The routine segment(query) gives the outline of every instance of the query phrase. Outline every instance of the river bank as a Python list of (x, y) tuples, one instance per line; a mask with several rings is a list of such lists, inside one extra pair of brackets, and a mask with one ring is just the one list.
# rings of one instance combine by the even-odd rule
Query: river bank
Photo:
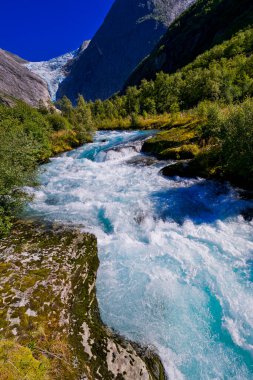
[[(161, 174), (168, 177), (197, 178), (202, 178), (224, 182), (228, 181), (234, 186), (242, 189), (249, 198), (253, 198), (253, 184), (251, 176), (248, 175), (248, 171), (243, 166), (247, 157), (241, 146), (235, 147), (233, 153), (226, 153), (224, 148), (218, 138), (208, 136), (206, 131), (207, 127), (207, 121), (199, 119), (193, 118), (179, 125), (172, 125), (144, 142), (142, 148), (142, 152), (148, 154), (153, 155), (160, 160), (173, 160), (174, 162), (166, 166), (161, 170)], [(236, 166), (236, 156), (238, 163)]]
[(0, 241), (0, 263), (1, 277), (0, 281), (1, 323), (1, 348), (5, 347), (5, 358), (0, 354), (0, 369), (7, 375), (28, 376), (29, 379), (83, 379), (95, 380), (116, 379), (134, 379), (154, 380), (166, 379), (159, 357), (149, 349), (145, 349), (124, 339), (111, 331), (101, 322), (96, 295), (96, 277), (99, 264), (96, 239), (93, 235), (68, 227), (62, 227), (56, 224), (31, 221), (23, 221), (15, 224), (10, 236)]

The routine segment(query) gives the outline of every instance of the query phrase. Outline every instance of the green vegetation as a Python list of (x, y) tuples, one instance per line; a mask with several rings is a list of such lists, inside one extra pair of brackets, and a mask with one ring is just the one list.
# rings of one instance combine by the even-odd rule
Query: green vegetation
[(201, 134), (201, 130), (199, 127), (198, 123), (193, 123), (192, 125), (188, 125), (181, 127), (177, 127), (173, 128), (168, 131), (160, 133), (156, 136), (146, 141), (143, 146), (143, 152), (150, 153), (154, 153), (160, 159), (172, 159), (176, 160), (185, 159), (189, 159), (193, 158), (200, 152)]
[[(199, 159), (202, 169), (205, 163), (208, 174), (219, 175), (249, 187), (252, 162), (252, 133), (251, 112), (253, 92), (253, 28), (246, 28), (200, 55), (192, 62), (174, 74), (158, 73), (155, 79), (148, 81), (144, 79), (139, 86), (128, 87), (124, 95), (116, 95), (104, 101), (99, 100), (87, 103), (80, 95), (76, 107), (64, 96), (56, 106), (61, 110), (40, 108), (36, 110), (20, 102), (11, 108), (0, 104), (0, 235), (5, 235), (9, 230), (13, 220), (28, 197), (20, 190), (25, 186), (34, 185), (36, 181), (36, 169), (38, 164), (47, 160), (50, 156), (73, 148), (92, 139), (94, 128), (105, 129), (127, 129), (131, 128), (148, 129), (163, 129), (163, 133), (145, 143), (143, 151), (155, 153), (160, 159), (195, 159), (195, 164)], [(198, 1), (196, 10), (202, 1)], [(223, 4), (220, 0), (216, 4)], [(209, 3), (213, 6), (213, 0)]]
[(77, 108), (69, 107), (69, 115), (64, 108), (62, 115), (54, 107), (48, 108), (34, 109), (22, 102), (18, 102), (12, 107), (8, 107), (4, 105), (0, 105), (0, 209), (0, 237), (8, 233), (14, 217), (19, 213), (24, 203), (27, 199), (27, 195), (21, 190), (24, 186), (36, 185), (36, 171), (38, 164), (46, 161), (53, 155), (73, 148), (85, 142), (92, 140), (92, 136), (94, 129), (92, 120), (90, 110), (84, 100), (80, 96)]
[(0, 340), (0, 373), (1, 379), (8, 380), (26, 379), (29, 380), (49, 380), (48, 371), (49, 365), (49, 361), (44, 355), (40, 355), (39, 359), (35, 359), (32, 352), (29, 348), (21, 346), (13, 341), (7, 340)]
[(236, 185), (251, 189), (253, 188), (253, 99), (249, 98), (239, 104), (223, 105), (213, 102), (202, 102), (192, 111), (195, 118), (194, 122), (159, 133), (154, 137), (146, 141), (143, 146), (143, 151), (154, 154), (161, 159), (169, 159), (180, 160), (193, 159), (186, 162), (177, 163), (168, 167), (163, 170), (164, 174), (170, 176), (180, 176), (193, 177), (198, 176), (208, 178), (217, 178), (230, 181)]
[(181, 174), (202, 175), (206, 177), (217, 177), (228, 179), (237, 184), (248, 187), (253, 187), (252, 173), (253, 129), (252, 111), (253, 107), (253, 28), (248, 28), (237, 33), (229, 40), (225, 41), (199, 56), (190, 64), (173, 74), (158, 73), (155, 80), (143, 80), (139, 87), (129, 87), (123, 96), (116, 96), (103, 102), (99, 100), (90, 105), (93, 116), (98, 126), (106, 129), (117, 125), (122, 128), (157, 128), (165, 130), (156, 136), (146, 141), (143, 147), (143, 152), (154, 153), (159, 159), (173, 159), (178, 160), (195, 159), (182, 173), (182, 165), (175, 166), (171, 173), (176, 173), (175, 168), (179, 170)]
[(65, 96), (56, 104), (61, 111), (64, 118), (65, 117), (74, 128), (79, 145), (86, 142), (92, 141), (92, 137), (95, 130), (94, 122), (92, 116), (90, 107), (88, 103), (84, 100), (83, 96), (80, 95), (77, 100), (77, 105), (74, 109), (70, 100)]
[[(208, 158), (211, 150), (212, 162), (213, 160), (215, 151), (216, 158), (215, 163), (217, 174), (222, 177), (228, 179), (237, 184), (253, 188), (253, 103), (253, 99), (249, 98), (240, 104), (231, 105), (227, 107), (221, 107), (216, 104), (200, 105), (197, 112), (204, 115), (207, 121), (203, 128), (203, 135), (207, 146), (205, 154)], [(207, 169), (212, 171), (214, 167), (213, 162), (207, 164)]]
[(98, 100), (91, 104), (92, 113), (95, 119), (103, 124), (105, 119), (113, 121), (118, 118), (119, 123), (129, 115), (135, 120), (137, 115), (143, 116), (167, 113), (174, 113), (194, 107), (200, 102), (206, 100), (222, 102), (228, 104), (244, 100), (247, 97), (253, 96), (253, 27), (244, 31), (237, 33), (232, 39), (214, 47), (210, 50), (201, 55), (193, 62), (176, 73), (170, 75), (161, 72), (156, 75), (156, 79), (151, 81), (143, 80), (138, 88), (136, 86), (128, 88), (123, 96), (116, 96), (103, 102)]
[(213, 46), (220, 44), (229, 39), (236, 33), (252, 25), (253, 23), (253, 4), (251, 0), (198, 0), (177, 19), (173, 23), (152, 53), (142, 62), (132, 74), (128, 80), (126, 87), (130, 85), (139, 85), (143, 78), (150, 79), (154, 79), (157, 72), (162, 71), (169, 73), (175, 72), (193, 61), (198, 56), (206, 51), (210, 50)]

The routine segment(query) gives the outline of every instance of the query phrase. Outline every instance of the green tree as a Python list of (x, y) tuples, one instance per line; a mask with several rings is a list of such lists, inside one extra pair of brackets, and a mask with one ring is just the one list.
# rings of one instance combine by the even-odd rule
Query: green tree
[(93, 121), (91, 109), (88, 103), (84, 100), (83, 96), (79, 95), (77, 102), (77, 106), (74, 111), (74, 128), (78, 136), (79, 141), (83, 143), (92, 139), (92, 136), (95, 130), (94, 122)]
[(73, 106), (71, 101), (65, 96), (62, 97), (56, 104), (57, 106), (61, 111), (63, 115), (64, 116), (70, 120), (72, 120), (71, 119), (73, 115)]
[(127, 114), (139, 114), (140, 112), (140, 103), (139, 98), (140, 90), (136, 88), (138, 87), (133, 86), (135, 87), (129, 87), (126, 92), (126, 108)]

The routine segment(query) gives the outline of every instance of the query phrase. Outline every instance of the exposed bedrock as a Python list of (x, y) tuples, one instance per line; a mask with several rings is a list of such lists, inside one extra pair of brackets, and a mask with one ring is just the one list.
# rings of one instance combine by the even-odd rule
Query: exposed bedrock
[(42, 103), (46, 105), (50, 100), (50, 96), (48, 90), (47, 85), (40, 77), (33, 73), (24, 65), (25, 61), (18, 57), (10, 53), (0, 49), (0, 101), (11, 105), (11, 99), (8, 98), (11, 97), (15, 99), (22, 100), (28, 104), (37, 107)]
[[(77, 229), (73, 229), (34, 222), (21, 222), (16, 224), (10, 237), (0, 240), (0, 325), (1, 337), (0, 342), (14, 342), (22, 347), (28, 347), (36, 360), (40, 360), (43, 365), (43, 374), (39, 379), (81, 379), (98, 380), (115, 379), (136, 380), (140, 379), (147, 380), (165, 379), (163, 367), (157, 355), (151, 350), (141, 348), (133, 343), (127, 341), (114, 333), (103, 324), (100, 317), (96, 295), (96, 275), (99, 264), (96, 239), (93, 235), (81, 232)], [(0, 368), (3, 359), (0, 355)]]

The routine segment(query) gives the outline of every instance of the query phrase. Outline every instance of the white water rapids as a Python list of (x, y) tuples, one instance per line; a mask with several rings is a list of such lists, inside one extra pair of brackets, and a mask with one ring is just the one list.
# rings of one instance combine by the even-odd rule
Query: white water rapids
[(100, 264), (97, 283), (97, 292), (102, 318), (105, 323), (127, 337), (142, 344), (156, 347), (170, 379), (209, 380), (248, 380), (253, 378), (253, 222), (245, 221), (241, 215), (242, 210), (253, 207), (251, 202), (240, 199), (235, 191), (227, 186), (201, 180), (168, 179), (158, 173), (165, 164), (139, 154), (141, 144), (137, 140), (145, 138), (147, 132), (97, 132), (95, 142), (53, 159), (50, 163), (44, 166), (41, 175), (41, 186), (33, 191), (36, 198), (30, 206), (30, 212), (45, 219), (80, 225), (97, 236), (98, 240)]

